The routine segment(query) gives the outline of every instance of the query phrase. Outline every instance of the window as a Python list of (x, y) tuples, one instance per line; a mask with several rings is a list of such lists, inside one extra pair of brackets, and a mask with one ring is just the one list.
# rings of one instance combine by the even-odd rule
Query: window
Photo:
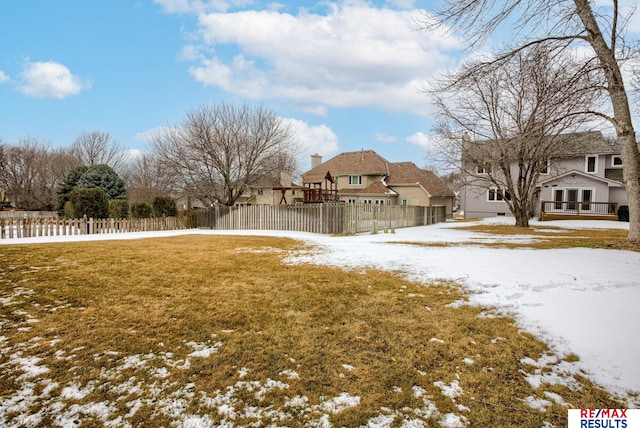
[(586, 172), (589, 173), (596, 173), (597, 171), (597, 156), (593, 155), (590, 155), (586, 156)]
[(557, 189), (554, 189), (553, 196), (555, 210), (564, 211), (576, 211), (578, 208), (582, 211), (590, 211), (592, 208), (592, 202), (594, 201), (595, 189), (581, 188), (561, 188)]
[(378, 205), (384, 205), (384, 202), (386, 201), (378, 199), (376, 201), (375, 199), (375, 204)]
[(592, 193), (593, 193), (591, 189), (583, 189), (582, 191), (582, 195), (581, 199), (582, 203), (581, 210), (584, 211), (591, 211)]
[(545, 175), (549, 174), (550, 162), (550, 160), (546, 160), (543, 164), (541, 170), (540, 169), (540, 174), (544, 174)]
[(497, 202), (495, 201), (511, 200), (511, 196), (509, 192), (506, 190), (502, 191), (495, 188), (491, 188), (489, 189), (488, 190), (488, 201)]
[(350, 176), (349, 177), (349, 185), (361, 185), (362, 183), (362, 176), (354, 175)]
[(402, 199), (402, 206), (408, 206), (408, 200), (406, 199)]
[(487, 165), (477, 165), (476, 168), (476, 173), (479, 174), (487, 174), (491, 172), (491, 168)]
[(352, 204), (357, 202), (357, 200), (355, 199), (349, 198), (348, 201), (348, 203)]
[(622, 165), (622, 159), (620, 155), (613, 155), (612, 157), (612, 161), (611, 165), (614, 167), (621, 167)]
[(362, 200), (362, 203), (367, 204), (371, 204), (372, 202), (372, 200), (370, 199), (366, 199)]

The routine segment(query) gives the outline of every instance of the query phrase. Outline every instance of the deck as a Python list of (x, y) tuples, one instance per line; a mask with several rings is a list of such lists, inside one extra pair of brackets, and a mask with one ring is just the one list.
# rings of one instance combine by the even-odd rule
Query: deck
[(542, 201), (540, 217), (540, 221), (555, 220), (609, 220), (618, 221), (618, 204), (613, 202), (590, 202), (586, 201), (582, 202), (574, 201)]

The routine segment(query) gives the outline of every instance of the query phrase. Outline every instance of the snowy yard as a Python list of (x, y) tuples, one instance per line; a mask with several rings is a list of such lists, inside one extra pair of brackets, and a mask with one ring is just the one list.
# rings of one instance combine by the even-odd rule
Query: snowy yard
[[(505, 314), (514, 318), (519, 328), (544, 340), (553, 352), (519, 361), (531, 369), (521, 374), (534, 391), (544, 385), (561, 385), (572, 390), (581, 389), (579, 379), (585, 376), (617, 397), (628, 407), (637, 408), (640, 404), (640, 369), (637, 363), (640, 352), (640, 278), (640, 252), (582, 248), (543, 250), (482, 247), (483, 243), (527, 242), (532, 237), (491, 235), (455, 229), (470, 224), (452, 222), (423, 227), (402, 229), (386, 234), (334, 237), (301, 233), (250, 231), (245, 232), (183, 231), (0, 240), (0, 244), (16, 244), (166, 237), (188, 234), (209, 235), (229, 234), (286, 237), (300, 240), (314, 248), (283, 253), (286, 263), (294, 266), (303, 263), (332, 266), (357, 271), (373, 268), (397, 273), (414, 282), (427, 284), (439, 280), (456, 281), (468, 292), (468, 302), (462, 299), (449, 303), (450, 309), (474, 305), (489, 309), (482, 312), (487, 318)], [(41, 321), (30, 313), (27, 306), (35, 291), (27, 283), (0, 283), (0, 315), (0, 371), (14, 373), (14, 390), (0, 390), (0, 426), (6, 425), (10, 414), (14, 426), (39, 426), (46, 416), (57, 426), (72, 426), (87, 417), (113, 427), (134, 426), (144, 419), (143, 407), (171, 418), (174, 426), (195, 427), (219, 426), (220, 415), (229, 427), (239, 420), (271, 421), (275, 425), (287, 426), (295, 419), (307, 426), (331, 426), (331, 417), (361, 404), (363, 397), (347, 390), (315, 400), (307, 396), (287, 394), (276, 406), (268, 400), (293, 388), (293, 383), (301, 381), (299, 361), (290, 357), (290, 365), (271, 378), (257, 380), (247, 367), (236, 367), (229, 385), (208, 395), (196, 390), (196, 383), (175, 374), (217, 355), (235, 335), (233, 329), (217, 331), (206, 340), (186, 340), (177, 347), (161, 342), (155, 344), (166, 351), (126, 354), (106, 347), (90, 356), (101, 369), (93, 373), (79, 373), (64, 385), (47, 376), (54, 368), (44, 364), (35, 351), (47, 346), (51, 361), (70, 364), (87, 350), (57, 348), (62, 339), (35, 337), (18, 344), (12, 343), (10, 335), (27, 332)], [(368, 427), (423, 426), (435, 419), (441, 426), (456, 427), (467, 425), (470, 409), (461, 402), (467, 393), (456, 376), (431, 382), (431, 386), (450, 401), (450, 408), (440, 409), (432, 392), (419, 385), (394, 392), (410, 394), (414, 405), (397, 408), (382, 407), (367, 422)], [(544, 412), (553, 405), (572, 407), (560, 394), (548, 390), (538, 396), (530, 395), (519, 398), (533, 411)], [(564, 222), (545, 222), (543, 226), (567, 228), (626, 228), (629, 224), (613, 222)], [(355, 376), (359, 368), (353, 361), (342, 361), (339, 370), (341, 377)], [(66, 310), (69, 303), (52, 301), (48, 307), (36, 309), (54, 312)], [(445, 346), (439, 337), (425, 337), (430, 346)], [(476, 357), (472, 353), (457, 364), (474, 366)], [(112, 417), (123, 403), (129, 410), (129, 414)], [(84, 400), (91, 394), (104, 396), (104, 400)], [(491, 218), (484, 223), (512, 221)], [(494, 343), (507, 339), (495, 336)], [(416, 377), (426, 375), (417, 369)], [(448, 244), (430, 246), (417, 244)]]

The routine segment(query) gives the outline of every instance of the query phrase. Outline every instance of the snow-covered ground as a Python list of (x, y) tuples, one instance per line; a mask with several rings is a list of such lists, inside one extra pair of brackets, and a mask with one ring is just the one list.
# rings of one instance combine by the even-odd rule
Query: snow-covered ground
[[(283, 231), (216, 231), (198, 230), (101, 235), (69, 236), (0, 240), (0, 244), (19, 244), (106, 239), (135, 239), (178, 235), (190, 233), (219, 235), (228, 234), (291, 237), (317, 246), (317, 250), (291, 255), (287, 260), (292, 263), (307, 262), (349, 268), (371, 267), (403, 273), (410, 279), (425, 283), (435, 279), (452, 279), (469, 289), (471, 303), (495, 307), (514, 317), (522, 328), (542, 338), (560, 355), (574, 353), (580, 357), (579, 365), (596, 382), (612, 392), (628, 398), (630, 407), (639, 407), (637, 393), (634, 398), (629, 392), (640, 392), (640, 309), (640, 252), (584, 248), (545, 250), (494, 248), (463, 244), (493, 242), (526, 242), (532, 238), (489, 235), (455, 229), (471, 223), (448, 222), (435, 225), (397, 230), (393, 233), (337, 237)], [(561, 221), (542, 224), (566, 228), (628, 228), (628, 223), (600, 221)], [(421, 246), (407, 243), (441, 243), (460, 244), (447, 246)], [(496, 218), (483, 221), (512, 223), (514, 219)]]

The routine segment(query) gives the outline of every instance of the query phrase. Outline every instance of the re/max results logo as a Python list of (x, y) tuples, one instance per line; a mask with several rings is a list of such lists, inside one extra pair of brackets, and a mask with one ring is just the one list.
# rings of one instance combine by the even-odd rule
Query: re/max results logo
[(570, 409), (568, 412), (568, 428), (640, 428), (640, 409)]

